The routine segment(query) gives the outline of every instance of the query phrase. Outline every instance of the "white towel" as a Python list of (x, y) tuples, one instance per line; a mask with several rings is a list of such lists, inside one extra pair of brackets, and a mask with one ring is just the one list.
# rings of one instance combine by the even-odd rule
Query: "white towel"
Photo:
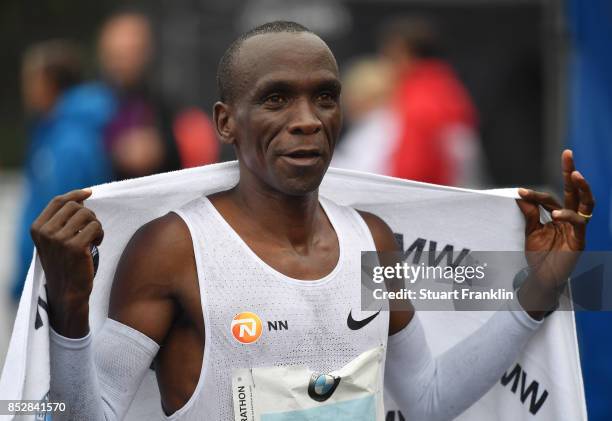
[[(521, 251), (524, 243), (524, 219), (513, 199), (517, 198), (515, 189), (476, 192), (330, 168), (320, 188), (321, 195), (340, 203), (375, 213), (385, 220), (396, 233), (402, 234), (404, 244), (409, 245), (418, 238), (437, 242), (439, 250), (446, 245), (451, 245), (456, 249)], [(553, 314), (530, 342), (515, 365), (509, 368), (505, 384), (499, 383), (458, 419), (465, 420), (586, 420), (586, 410), (573, 313), (560, 311)], [(105, 239), (100, 248), (100, 263), (90, 302), (90, 324), (94, 334), (106, 317), (111, 284), (116, 265), (124, 247), (137, 228), (198, 196), (228, 189), (238, 182), (238, 166), (234, 162), (207, 166), (93, 187), (93, 195), (86, 201), (86, 206), (95, 211), (105, 230)], [(48, 318), (45, 309), (44, 274), (35, 253), (21, 300), (0, 384), (0, 400), (44, 400), (49, 390)], [(421, 316), (434, 355), (442, 352), (475, 330), (490, 316), (490, 312), (441, 312), (425, 311)], [(143, 383), (130, 409), (128, 419), (147, 419), (159, 410), (159, 393), (152, 371)], [(400, 410), (389, 401), (387, 420), (404, 420)]]

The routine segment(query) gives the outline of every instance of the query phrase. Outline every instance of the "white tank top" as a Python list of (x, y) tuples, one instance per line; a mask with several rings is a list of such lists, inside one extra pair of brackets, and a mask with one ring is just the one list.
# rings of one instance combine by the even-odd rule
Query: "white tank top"
[(368, 350), (387, 343), (389, 314), (383, 310), (361, 329), (352, 330), (348, 326), (349, 311), (354, 320), (363, 320), (373, 313), (360, 311), (361, 251), (376, 249), (369, 229), (362, 218), (354, 209), (336, 204), (322, 197), (320, 202), (338, 237), (340, 250), (338, 263), (331, 273), (321, 279), (309, 281), (293, 279), (277, 271), (260, 259), (231, 227), (204, 195), (175, 211), (186, 223), (192, 236), (205, 326), (205, 351), (199, 381), (193, 395), (183, 407), (166, 419), (177, 420), (211, 420), (228, 421), (234, 419), (231, 389), (233, 369), (274, 366), (305, 365), (315, 372), (325, 373), (338, 369)]

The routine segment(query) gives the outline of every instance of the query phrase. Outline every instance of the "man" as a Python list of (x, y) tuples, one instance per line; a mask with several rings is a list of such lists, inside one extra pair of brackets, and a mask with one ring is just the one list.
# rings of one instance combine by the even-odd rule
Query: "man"
[[(412, 419), (450, 419), (464, 410), (489, 389), (514, 359), (539, 323), (523, 312), (500, 311), (474, 335), (458, 345), (464, 351), (478, 356), (479, 371), (456, 362), (465, 352), (450, 352), (434, 362), (414, 311), (382, 313), (356, 321), (348, 311), (360, 306), (360, 250), (394, 251), (398, 248), (391, 230), (380, 218), (320, 199), (317, 190), (327, 168), (341, 126), (340, 87), (336, 62), (325, 42), (302, 26), (291, 22), (273, 22), (246, 33), (231, 45), (220, 62), (218, 77), (220, 100), (213, 109), (219, 138), (235, 147), (240, 167), (240, 180), (234, 188), (190, 203), (145, 225), (133, 237), (119, 262), (110, 299), (109, 318), (96, 339), (94, 359), (88, 325), (88, 300), (93, 284), (94, 270), (88, 247), (101, 243), (104, 231), (94, 215), (80, 203), (91, 194), (87, 191), (74, 191), (54, 199), (31, 227), (47, 280), (51, 339), (51, 400), (65, 401), (68, 419), (122, 419), (151, 362), (155, 368), (164, 412), (176, 419), (234, 419), (231, 392), (232, 375), (235, 369), (283, 365), (288, 369), (301, 364), (323, 373), (338, 369), (375, 348), (388, 346), (385, 373), (388, 387)], [(563, 154), (567, 209), (562, 209), (549, 195), (525, 190), (520, 206), (527, 219), (527, 250), (581, 250), (584, 246), (584, 228), (594, 204), (587, 183), (574, 169), (570, 152)], [(534, 270), (521, 290), (521, 304), (538, 320), (555, 305), (558, 279), (565, 279), (573, 263), (567, 258), (556, 277), (547, 270)], [(261, 324), (251, 312), (285, 319), (299, 315), (291, 333), (281, 337), (261, 336)], [(553, 210), (554, 222), (541, 226), (537, 204)], [(381, 401), (382, 372), (372, 396)], [(545, 269), (554, 255), (547, 254), (537, 267)], [(300, 391), (276, 391), (279, 400)], [(244, 315), (252, 324), (247, 330), (239, 326)], [(328, 388), (313, 388), (315, 401)], [(382, 419), (380, 409), (368, 419)], [(458, 376), (455, 368), (469, 372)]]
[(111, 177), (109, 162), (104, 152), (102, 135), (105, 126), (112, 117), (115, 106), (112, 94), (102, 86), (95, 84), (82, 84), (82, 65), (78, 50), (72, 43), (61, 40), (50, 40), (31, 46), (25, 53), (22, 67), (23, 99), (25, 107), (31, 118), (30, 137), (25, 167), (26, 191), (19, 234), (19, 257), (13, 289), (13, 297), (17, 300), (21, 294), (23, 284), (32, 256), (33, 246), (29, 231), (30, 225), (53, 197), (70, 190), (110, 181)]

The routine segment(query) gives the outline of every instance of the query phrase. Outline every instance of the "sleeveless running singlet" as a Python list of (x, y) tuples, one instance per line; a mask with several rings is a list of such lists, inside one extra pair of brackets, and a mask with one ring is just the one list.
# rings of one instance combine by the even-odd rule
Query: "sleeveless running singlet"
[(317, 280), (297, 280), (278, 272), (259, 258), (230, 226), (207, 198), (203, 196), (175, 211), (189, 227), (193, 243), (205, 326), (205, 351), (199, 381), (194, 393), (185, 406), (166, 419), (175, 420), (209, 420), (228, 421), (235, 420), (232, 397), (232, 374), (235, 369), (282, 366), (306, 366), (314, 372), (327, 373), (341, 368), (365, 352), (381, 346), (386, 350), (389, 314), (383, 310), (367, 323), (362, 322), (374, 313), (361, 311), (360, 265), (361, 251), (376, 249), (369, 229), (362, 218), (354, 209), (336, 204), (322, 197), (320, 202), (338, 237), (340, 250), (338, 263), (329, 275)]

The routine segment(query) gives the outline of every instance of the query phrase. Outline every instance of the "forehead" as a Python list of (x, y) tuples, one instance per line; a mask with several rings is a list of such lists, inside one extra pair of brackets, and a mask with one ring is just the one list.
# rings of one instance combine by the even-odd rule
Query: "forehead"
[(338, 74), (337, 64), (333, 55), (325, 43), (316, 35), (309, 33), (273, 33), (254, 36), (244, 41), (236, 57), (234, 65), (235, 76), (240, 79), (240, 85), (247, 87), (255, 87), (264, 81), (276, 79), (294, 79), (306, 76), (318, 76), (330, 78), (336, 78)]

